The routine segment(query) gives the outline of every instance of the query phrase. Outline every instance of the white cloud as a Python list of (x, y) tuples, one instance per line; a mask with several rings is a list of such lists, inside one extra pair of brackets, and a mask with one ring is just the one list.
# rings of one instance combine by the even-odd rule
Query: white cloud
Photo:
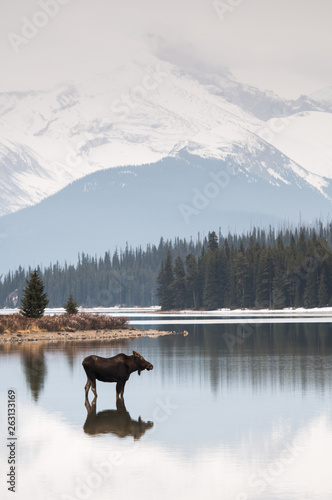
[[(97, 498), (101, 500), (120, 497), (125, 484), (128, 497), (145, 498), (147, 489), (151, 498), (190, 498), (194, 500), (204, 498), (220, 498), (220, 490), (223, 498), (242, 500), (252, 498), (285, 498), (291, 494), (298, 498), (319, 498), (323, 500), (331, 498), (332, 486), (330, 467), (332, 456), (332, 431), (330, 419), (323, 414), (309, 421), (292, 435), (285, 422), (267, 432), (254, 436), (249, 434), (245, 439), (230, 446), (226, 443), (217, 443), (191, 450), (169, 447), (151, 439), (152, 431), (149, 440), (120, 439), (111, 435), (92, 438), (84, 434), (83, 430), (42, 409), (21, 404), (20, 412), (26, 416), (20, 420), (17, 487), (16, 499), (22, 500), (56, 498), (63, 500)], [(6, 451), (3, 446), (0, 450), (0, 462), (4, 464)], [(4, 485), (0, 487), (3, 496)]]
[[(2, 78), (0, 90), (8, 90), (49, 87), (61, 80), (109, 70), (116, 65), (124, 63), (138, 52), (155, 49), (183, 62), (220, 69), (228, 66), (239, 79), (263, 88), (269, 88), (290, 97), (309, 92), (332, 82), (332, 69), (327, 58), (331, 50), (330, 22), (332, 11), (332, 3), (328, 0), (292, 0), (226, 0), (218, 2), (229, 7), (222, 16), (212, 0), (188, 0), (174, 1), (148, 0), (119, 2), (102, 0), (16, 0), (2, 7), (2, 16), (0, 22), (0, 34), (3, 41), (0, 51), (0, 63), (6, 70)], [(29, 26), (31, 37), (20, 43), (12, 34), (22, 36), (22, 30), (28, 31), (25, 18), (38, 28)]]

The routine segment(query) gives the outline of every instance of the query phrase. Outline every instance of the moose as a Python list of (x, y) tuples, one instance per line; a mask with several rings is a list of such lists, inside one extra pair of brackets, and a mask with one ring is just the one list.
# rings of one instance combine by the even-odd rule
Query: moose
[(116, 402), (116, 410), (104, 410), (97, 413), (96, 408), (96, 397), (91, 404), (86, 402), (87, 416), (83, 429), (85, 433), (92, 436), (111, 433), (121, 438), (132, 436), (136, 440), (140, 439), (147, 430), (152, 428), (154, 424), (150, 421), (146, 422), (142, 421), (140, 416), (138, 420), (133, 420), (130, 415), (125, 406), (124, 399), (118, 398)]
[(91, 355), (87, 357), (83, 360), (82, 364), (87, 376), (87, 382), (85, 386), (85, 396), (87, 400), (90, 387), (95, 397), (97, 397), (96, 384), (96, 380), (104, 382), (115, 382), (117, 399), (123, 397), (125, 385), (130, 376), (131, 373), (138, 371), (139, 376), (144, 369), (149, 371), (153, 369), (153, 365), (142, 357), (143, 356), (137, 351), (133, 351), (133, 355), (129, 356), (125, 354), (121, 353), (113, 357), (107, 358)]

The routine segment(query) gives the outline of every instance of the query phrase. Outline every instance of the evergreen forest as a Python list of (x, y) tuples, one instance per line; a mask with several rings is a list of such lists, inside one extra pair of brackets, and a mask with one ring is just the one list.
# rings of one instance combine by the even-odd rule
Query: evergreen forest
[[(321, 307), (332, 305), (332, 224), (317, 223), (314, 227), (304, 227), (262, 230), (256, 228), (242, 235), (230, 234), (224, 236), (213, 231), (203, 239), (198, 236), (196, 241), (177, 238), (172, 241), (161, 239), (158, 246), (149, 244), (145, 249), (128, 247), (115, 253), (105, 252), (103, 257), (80, 254), (76, 264), (52, 264), (44, 268), (36, 268), (44, 284), (50, 307), (63, 307), (71, 295), (81, 307), (142, 306), (161, 305), (163, 310), (182, 309), (254, 308)], [(34, 270), (21, 268), (10, 272), (0, 278), (0, 307), (17, 307), (21, 300), (26, 280)]]

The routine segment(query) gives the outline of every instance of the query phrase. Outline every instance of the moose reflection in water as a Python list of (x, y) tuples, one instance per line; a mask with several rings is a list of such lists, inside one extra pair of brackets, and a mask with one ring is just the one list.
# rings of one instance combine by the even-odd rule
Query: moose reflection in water
[(117, 399), (120, 397), (123, 398), (125, 385), (130, 376), (131, 373), (138, 371), (139, 376), (143, 370), (153, 370), (153, 365), (144, 359), (138, 351), (133, 351), (133, 355), (129, 356), (122, 353), (110, 358), (106, 358), (93, 355), (88, 356), (83, 360), (82, 364), (87, 376), (87, 382), (85, 386), (85, 395), (87, 400), (90, 386), (95, 397), (97, 397), (96, 384), (96, 380), (104, 382), (115, 382)]
[(85, 433), (91, 435), (98, 435), (108, 433), (114, 434), (121, 438), (131, 436), (136, 440), (140, 439), (143, 434), (149, 429), (153, 427), (153, 422), (143, 422), (139, 416), (138, 421), (131, 419), (129, 412), (126, 409), (123, 398), (117, 398), (116, 404), (117, 410), (106, 410), (96, 413), (96, 398), (93, 399), (91, 406), (87, 398), (85, 404), (87, 411), (87, 417), (83, 428)]

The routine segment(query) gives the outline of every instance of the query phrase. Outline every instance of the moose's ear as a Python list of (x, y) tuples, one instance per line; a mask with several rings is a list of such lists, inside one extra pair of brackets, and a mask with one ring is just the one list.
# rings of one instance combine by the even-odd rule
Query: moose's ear
[(134, 356), (140, 357), (140, 355), (138, 351), (132, 351)]

